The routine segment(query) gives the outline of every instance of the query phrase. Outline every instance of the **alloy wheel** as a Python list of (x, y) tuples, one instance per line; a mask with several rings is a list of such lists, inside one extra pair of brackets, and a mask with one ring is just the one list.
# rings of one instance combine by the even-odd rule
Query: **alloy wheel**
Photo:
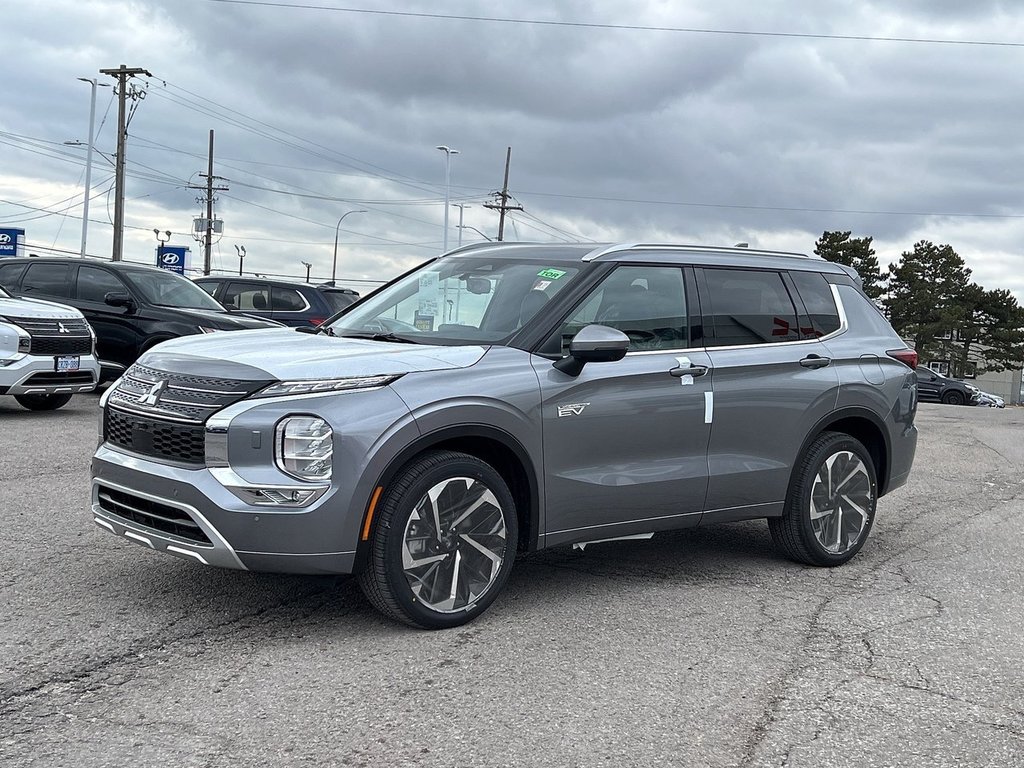
[(830, 455), (821, 465), (812, 484), (810, 499), (810, 520), (812, 530), (819, 544), (830, 554), (839, 555), (846, 553), (857, 545), (871, 519), (870, 514), (873, 503), (873, 491), (871, 477), (863, 460), (851, 451), (840, 451)]
[(402, 545), (402, 567), (413, 596), (426, 607), (440, 613), (455, 613), (471, 607), (492, 587), (499, 575), (506, 551), (506, 532), (505, 513), (495, 495), (481, 480), (467, 477), (452, 477), (444, 480), (431, 487), (419, 500), (411, 513), (405, 528)]

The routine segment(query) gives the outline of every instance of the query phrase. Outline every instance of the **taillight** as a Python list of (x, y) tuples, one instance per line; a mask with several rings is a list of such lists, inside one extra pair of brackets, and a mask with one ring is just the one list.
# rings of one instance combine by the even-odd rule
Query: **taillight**
[(916, 369), (918, 362), (918, 354), (915, 350), (907, 348), (887, 350), (887, 355), (903, 363), (913, 370)]
[(323, 323), (326, 318), (311, 318), (307, 321), (312, 325), (317, 326)]

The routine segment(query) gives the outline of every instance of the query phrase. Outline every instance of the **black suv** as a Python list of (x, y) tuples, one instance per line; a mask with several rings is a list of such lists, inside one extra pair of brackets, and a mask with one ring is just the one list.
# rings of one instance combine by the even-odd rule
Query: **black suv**
[(196, 279), (196, 283), (227, 308), (236, 309), (248, 315), (274, 320), (289, 326), (318, 325), (337, 312), (349, 306), (359, 299), (359, 293), (351, 289), (336, 287), (329, 284), (316, 285), (295, 281), (272, 280), (252, 277), (213, 276)]
[(266, 328), (279, 324), (228, 311), (188, 279), (166, 270), (124, 262), (107, 262), (76, 258), (31, 257), (0, 259), (0, 285), (16, 296), (53, 300), (76, 308), (85, 316), (97, 336), (96, 353), (102, 366), (104, 379), (116, 378), (144, 352), (159, 342), (185, 335), (221, 331)]
[(974, 405), (978, 403), (980, 390), (974, 386), (958, 380), (946, 377), (924, 366), (918, 366), (916, 370), (918, 382), (918, 396), (921, 401), (939, 402), (952, 405)]

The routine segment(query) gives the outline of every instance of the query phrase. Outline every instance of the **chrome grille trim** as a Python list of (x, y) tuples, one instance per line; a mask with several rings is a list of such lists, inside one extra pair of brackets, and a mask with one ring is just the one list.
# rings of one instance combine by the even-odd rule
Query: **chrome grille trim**
[[(13, 323), (28, 331), (32, 335), (52, 336), (59, 338), (64, 338), (68, 336), (91, 336), (90, 328), (84, 318), (29, 318), (7, 315), (6, 317)], [(61, 324), (66, 330), (62, 334), (59, 329)]]
[[(212, 415), (218, 411), (248, 397), (271, 382), (269, 381), (212, 378), (159, 370), (136, 364), (125, 372), (108, 399), (108, 405), (119, 410), (153, 418), (182, 423), (203, 424)], [(141, 401), (158, 382), (165, 382), (164, 389), (155, 406)]]

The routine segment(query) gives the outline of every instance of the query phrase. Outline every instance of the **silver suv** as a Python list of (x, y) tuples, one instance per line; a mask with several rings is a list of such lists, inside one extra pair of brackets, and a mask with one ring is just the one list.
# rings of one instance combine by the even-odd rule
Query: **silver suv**
[(99, 365), (95, 357), (95, 336), (82, 314), (74, 308), (41, 300), (14, 298), (0, 286), (0, 395), (13, 395), (22, 406), (31, 410), (54, 410), (66, 404), (74, 393), (90, 391), (96, 387), (99, 376)]
[(651, 536), (659, 531), (765, 517), (778, 549), (799, 562), (831, 567), (849, 561), (866, 542), (879, 497), (907, 482), (916, 447), (916, 360), (845, 267), (801, 255), (676, 245), (602, 245), (496, 244), (463, 247), (424, 264), (356, 303), (322, 327), (244, 332), (169, 340), (144, 356), (103, 396), (103, 440), (94, 457), (92, 510), (98, 526), (154, 550), (214, 566), (267, 571), (356, 574), (370, 602), (392, 618), (427, 629), (457, 626), (477, 617), (498, 596), (517, 554), (555, 546)]

